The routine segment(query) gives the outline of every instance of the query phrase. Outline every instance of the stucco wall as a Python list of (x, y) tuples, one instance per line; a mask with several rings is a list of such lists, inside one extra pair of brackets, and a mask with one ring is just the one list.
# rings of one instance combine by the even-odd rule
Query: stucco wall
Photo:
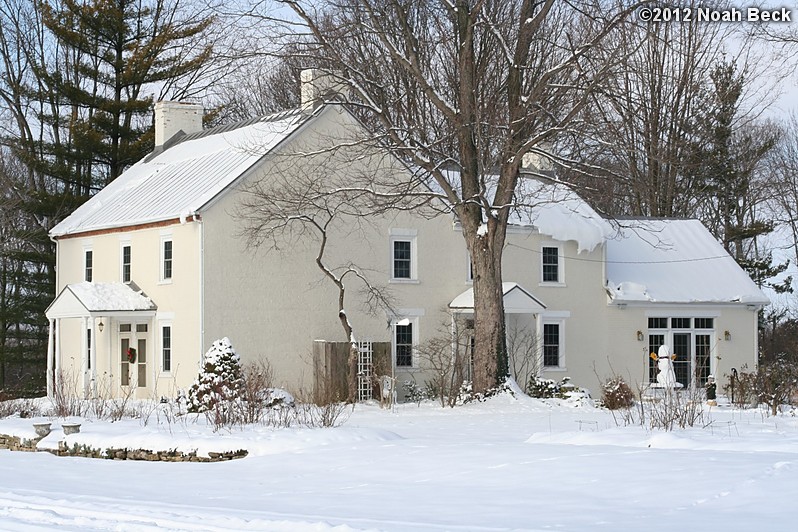
[[(297, 392), (310, 389), (312, 373), (311, 349), (314, 340), (346, 341), (337, 313), (337, 289), (315, 264), (319, 241), (310, 237), (282, 240), (278, 249), (247, 247), (239, 214), (247, 186), (289, 170), (297, 175), (316, 172), (310, 158), (304, 156), (351, 134), (354, 126), (349, 117), (329, 108), (294, 140), (283, 145), (202, 212), (200, 221), (58, 241), (58, 288), (83, 280), (85, 248), (94, 251), (94, 281), (120, 282), (121, 242), (131, 243), (133, 251), (133, 280), (159, 307), (147, 334), (150, 352), (151, 385), (136, 392), (138, 397), (173, 396), (177, 389), (188, 387), (196, 375), (198, 361), (214, 340), (227, 336), (245, 361), (267, 358), (275, 370), (276, 384)], [(635, 383), (647, 379), (648, 340), (638, 341), (637, 330), (647, 335), (647, 317), (714, 317), (711, 372), (720, 377), (734, 367), (753, 366), (756, 359), (756, 314), (742, 305), (612, 306), (604, 288), (604, 245), (579, 255), (576, 242), (556, 242), (527, 228), (512, 228), (508, 234), (503, 267), (504, 281), (519, 283), (547, 307), (539, 317), (528, 315), (509, 316), (508, 323), (532, 330), (547, 320), (562, 325), (562, 368), (544, 368), (543, 377), (559, 380), (566, 376), (599, 395), (599, 381), (615, 372)], [(331, 227), (325, 263), (334, 270), (353, 264), (392, 297), (392, 314), (382, 307), (372, 314), (364, 308), (360, 281), (349, 279), (346, 309), (358, 339), (392, 341), (392, 319), (412, 318), (417, 342), (450, 335), (449, 302), (469, 288), (467, 251), (460, 231), (447, 214), (428, 219), (404, 211), (347, 221)], [(395, 232), (414, 233), (417, 276), (412, 282), (392, 282), (390, 237)], [(327, 162), (326, 170), (340, 175), (400, 171), (389, 158), (354, 157), (338, 152)], [(114, 375), (109, 386), (118, 387), (119, 363), (118, 319), (97, 336), (97, 375)], [(80, 321), (64, 320), (61, 330), (62, 366), (80, 372)], [(562, 280), (555, 284), (541, 282), (541, 246), (556, 246), (561, 250)], [(174, 243), (174, 275), (171, 284), (159, 281), (161, 239), (169, 233)], [(160, 372), (159, 328), (165, 322), (172, 326), (172, 372)], [(413, 378), (422, 385), (428, 376), (421, 367), (397, 371), (398, 382)]]
[[(107, 316), (103, 318), (103, 332), (95, 328), (96, 368), (99, 393), (127, 393), (119, 389), (120, 360), (119, 323), (136, 323), (147, 323), (149, 330), (136, 336), (146, 339), (148, 353), (147, 386), (135, 390), (135, 397), (144, 398), (175, 395), (177, 389), (187, 387), (197, 374), (197, 362), (202, 352), (200, 343), (200, 228), (198, 223), (191, 222), (183, 224), (178, 223), (126, 232), (112, 232), (84, 237), (63, 238), (58, 241), (57, 289), (59, 293), (68, 284), (84, 281), (85, 249), (91, 249), (93, 253), (93, 282), (121, 282), (121, 250), (123, 245), (131, 245), (131, 279), (158, 307), (155, 317), (127, 316)], [(81, 343), (82, 325), (80, 319), (63, 319), (61, 325), (62, 368), (69, 379), (81, 383)], [(172, 358), (171, 371), (163, 372), (161, 362), (160, 327), (168, 323), (172, 328)], [(173, 275), (171, 281), (161, 281), (161, 246), (163, 238), (171, 238), (173, 245)]]

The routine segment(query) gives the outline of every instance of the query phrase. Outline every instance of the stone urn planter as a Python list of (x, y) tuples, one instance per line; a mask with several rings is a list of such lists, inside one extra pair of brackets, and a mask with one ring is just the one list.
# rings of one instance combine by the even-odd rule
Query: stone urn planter
[(79, 423), (62, 423), (62, 429), (65, 435), (75, 434), (80, 432), (80, 428), (81, 424)]
[(47, 436), (51, 431), (51, 423), (47, 422), (41, 422), (39, 423), (33, 423), (34, 429), (38, 437), (43, 438)]

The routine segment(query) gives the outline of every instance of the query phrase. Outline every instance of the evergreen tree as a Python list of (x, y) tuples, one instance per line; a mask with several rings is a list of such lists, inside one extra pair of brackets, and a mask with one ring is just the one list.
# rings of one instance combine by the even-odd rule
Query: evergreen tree
[[(47, 342), (47, 323), (43, 313), (55, 294), (55, 246), (47, 236), (51, 228), (151, 149), (153, 142), (151, 110), (155, 92), (178, 94), (201, 80), (201, 71), (210, 60), (211, 48), (204, 37), (215, 20), (190, 6), (168, 0), (48, 0), (14, 2), (15, 10), (0, 10), (0, 95), (17, 131), (0, 136), (0, 142), (10, 150), (0, 153), (4, 163), (0, 169), (4, 206), (13, 210), (13, 216), (3, 217), (0, 265), (0, 388), (13, 384), (6, 379), (5, 369), (14, 365), (16, 374), (44, 376), (44, 358)], [(38, 368), (25, 370), (31, 363)]]
[(745, 76), (737, 71), (736, 63), (723, 61), (716, 65), (710, 73), (711, 84), (705, 94), (705, 112), (699, 121), (698, 141), (694, 148), (696, 174), (692, 180), (704, 187), (701, 204), (701, 218), (727, 250), (760, 287), (766, 285), (779, 292), (790, 291), (791, 277), (778, 283), (767, 281), (785, 270), (789, 263), (773, 264), (772, 255), (759, 249), (759, 238), (774, 231), (774, 222), (757, 217), (756, 208), (763, 198), (757, 197), (756, 175), (766, 155), (776, 144), (778, 137), (776, 130), (766, 125), (740, 125), (740, 105), (745, 85)]
[(82, 192), (87, 193), (86, 185), (101, 187), (118, 177), (125, 169), (148, 153), (154, 143), (151, 120), (152, 98), (142, 90), (155, 84), (177, 79), (198, 71), (209, 60), (211, 49), (209, 45), (190, 58), (180, 51), (193, 39), (199, 38), (214, 20), (208, 17), (195, 21), (178, 22), (175, 7), (162, 0), (141, 1), (133, 0), (62, 0), (56, 5), (44, 3), (42, 13), (44, 23), (61, 45), (73, 50), (76, 59), (71, 72), (42, 73), (50, 88), (60, 94), (73, 111), (69, 124), (71, 143), (67, 157), (75, 163), (72, 169), (83, 173)]
[(227, 337), (214, 342), (204, 357), (204, 364), (199, 373), (198, 377), (188, 392), (188, 412), (204, 412), (224, 407), (229, 401), (239, 398), (243, 384), (242, 371), (239, 355), (235, 351)]

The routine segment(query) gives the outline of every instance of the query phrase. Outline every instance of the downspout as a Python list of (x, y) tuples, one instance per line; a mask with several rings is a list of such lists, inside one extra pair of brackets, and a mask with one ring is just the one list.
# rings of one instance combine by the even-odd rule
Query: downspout
[(199, 341), (199, 348), (200, 360), (198, 365), (200, 368), (202, 362), (201, 357), (203, 356), (205, 344), (205, 334), (204, 289), (205, 285), (204, 278), (204, 248), (205, 240), (203, 219), (195, 213), (194, 218), (199, 225), (199, 238), (200, 242), (199, 259), (199, 318), (200, 322)]

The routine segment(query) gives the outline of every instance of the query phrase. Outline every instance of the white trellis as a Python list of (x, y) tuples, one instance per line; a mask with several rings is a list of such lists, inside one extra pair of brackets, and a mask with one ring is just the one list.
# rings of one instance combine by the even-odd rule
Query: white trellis
[(373, 345), (372, 341), (361, 341), (357, 343), (358, 355), (358, 401), (364, 401), (372, 399), (373, 395), (372, 375), (373, 369)]

